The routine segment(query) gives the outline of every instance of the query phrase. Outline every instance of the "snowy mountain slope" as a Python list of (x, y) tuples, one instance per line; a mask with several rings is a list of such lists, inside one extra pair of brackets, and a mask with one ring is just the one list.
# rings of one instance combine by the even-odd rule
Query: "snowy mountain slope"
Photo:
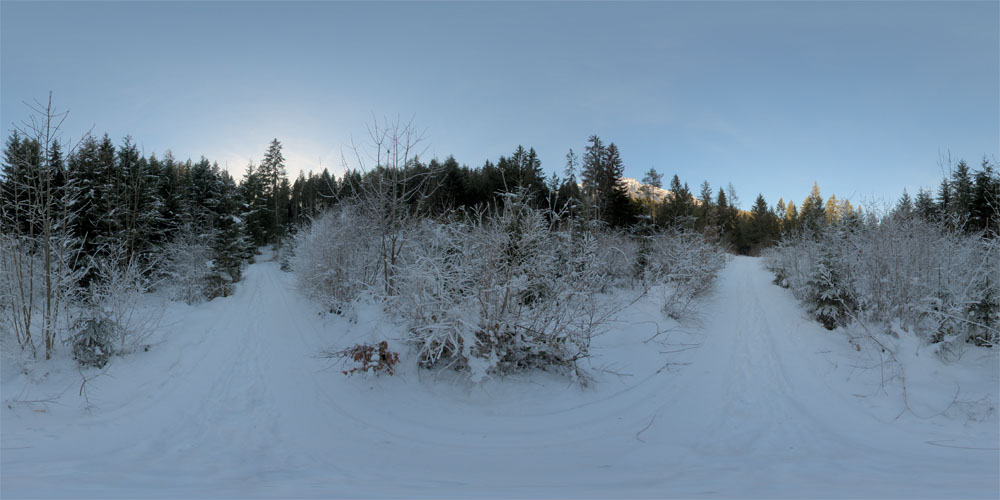
[[(998, 400), (996, 356), (979, 349), (962, 365), (943, 365), (928, 354), (908, 356), (910, 413), (904, 413), (897, 377), (883, 383), (883, 370), (871, 364), (880, 357), (867, 346), (857, 351), (840, 332), (828, 332), (805, 316), (787, 291), (774, 287), (757, 259), (735, 258), (723, 272), (697, 323), (681, 326), (663, 318), (653, 293), (634, 303), (593, 346), (596, 384), (581, 389), (556, 376), (538, 373), (471, 385), (448, 372), (419, 371), (405, 352), (403, 369), (394, 377), (345, 377), (317, 352), (400, 334), (399, 327), (372, 308), (360, 308), (356, 322), (321, 316), (296, 292), (294, 278), (269, 261), (251, 266), (234, 296), (193, 307), (171, 304), (163, 323), (163, 341), (147, 352), (116, 360), (104, 374), (87, 383), (92, 409), (80, 410), (79, 377), (69, 360), (36, 367), (28, 376), (4, 366), (2, 386), (2, 497), (223, 497), (416, 497), (998, 497), (1000, 461), (996, 412), (987, 411)], [(667, 331), (650, 341), (658, 327)]]
[[(643, 200), (646, 198), (646, 194), (642, 191), (642, 187), (647, 185), (636, 179), (632, 178), (623, 178), (622, 180), (630, 197), (637, 200)], [(654, 202), (658, 202), (662, 201), (667, 197), (671, 195), (670, 191), (662, 188), (658, 188), (654, 186), (650, 186), (650, 194)]]

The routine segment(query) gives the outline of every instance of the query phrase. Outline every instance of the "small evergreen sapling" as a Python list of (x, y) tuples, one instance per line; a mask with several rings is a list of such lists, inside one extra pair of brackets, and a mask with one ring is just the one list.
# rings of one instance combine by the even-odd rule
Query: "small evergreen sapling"
[(74, 334), (71, 338), (73, 358), (83, 367), (91, 367), (102, 368), (106, 365), (114, 351), (114, 340), (118, 333), (118, 325), (108, 317), (100, 314), (90, 318), (79, 320), (73, 327)]

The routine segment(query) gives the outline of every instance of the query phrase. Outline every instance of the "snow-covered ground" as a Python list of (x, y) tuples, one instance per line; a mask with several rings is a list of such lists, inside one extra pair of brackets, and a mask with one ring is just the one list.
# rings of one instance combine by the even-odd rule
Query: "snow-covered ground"
[[(655, 292), (631, 305), (593, 346), (595, 383), (581, 388), (562, 377), (542, 372), (471, 384), (451, 372), (420, 371), (404, 350), (402, 367), (394, 377), (346, 377), (318, 351), (400, 334), (399, 327), (372, 308), (357, 310), (356, 323), (339, 316), (323, 316), (296, 291), (294, 277), (269, 260), (251, 266), (234, 296), (195, 306), (169, 303), (152, 349), (114, 360), (106, 372), (85, 384), (90, 405), (79, 395), (80, 375), (68, 358), (33, 365), (26, 373), (7, 351), (2, 372), (2, 497), (91, 497), (986, 497), (1000, 497), (1000, 452), (998, 448), (998, 354), (973, 347), (959, 363), (944, 364), (904, 339), (896, 342), (900, 364), (879, 365), (882, 350), (863, 342), (856, 348), (843, 332), (829, 332), (805, 316), (788, 291), (776, 287), (755, 258), (735, 258), (724, 270), (696, 319), (681, 326), (661, 316)], [(903, 379), (910, 411), (904, 412)]]

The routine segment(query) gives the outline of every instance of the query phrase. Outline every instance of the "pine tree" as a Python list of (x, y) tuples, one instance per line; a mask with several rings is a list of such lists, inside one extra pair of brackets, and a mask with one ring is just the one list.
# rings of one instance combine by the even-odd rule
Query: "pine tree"
[(292, 183), (291, 190), (291, 194), (289, 204), (289, 211), (290, 217), (289, 222), (292, 224), (299, 224), (304, 220), (306, 209), (306, 201), (304, 196), (304, 192), (308, 182), (303, 171), (300, 170), (296, 180)]
[(824, 208), (825, 221), (829, 224), (836, 224), (840, 222), (841, 216), (840, 210), (841, 204), (834, 194), (828, 198)]
[(604, 208), (600, 203), (603, 173), (604, 169), (604, 161), (607, 155), (605, 147), (598, 136), (593, 135), (587, 140), (591, 143), (586, 147), (582, 162), (581, 177), (582, 189), (583, 193), (593, 205), (597, 206), (599, 210)]
[(655, 205), (654, 194), (657, 188), (662, 188), (662, 174), (658, 172), (652, 167), (647, 171), (642, 180), (642, 185), (639, 190), (643, 196), (643, 200), (646, 205), (651, 218), (655, 219)]
[(162, 221), (158, 232), (164, 233), (163, 241), (168, 240), (170, 234), (174, 233), (180, 225), (186, 202), (184, 173), (182, 169), (182, 164), (178, 163), (173, 156), (172, 152), (168, 150), (165, 154), (159, 169), (160, 174), (157, 185), (157, 199), (161, 204), (159, 208), (159, 220)]
[(730, 209), (728, 199), (724, 190), (721, 187), (718, 192), (715, 205), (717, 213), (717, 224), (720, 232), (720, 236), (726, 236), (732, 233), (735, 222)]
[(42, 168), (42, 154), (40, 145), (37, 140), (24, 138), (15, 130), (7, 140), (4, 156), (3, 175), (0, 179), (0, 184), (4, 213), (4, 226), (0, 226), (5, 231), (24, 233), (34, 235), (36, 231), (38, 200), (44, 172)]
[(778, 220), (775, 212), (771, 210), (762, 194), (759, 194), (751, 211), (747, 233), (748, 252), (752, 255), (759, 253), (760, 249), (773, 245), (774, 241), (778, 238), (779, 234)]
[(839, 325), (845, 324), (855, 306), (854, 302), (847, 291), (844, 274), (839, 268), (834, 249), (823, 246), (807, 283), (808, 291), (808, 301), (815, 317), (829, 330), (833, 330)]
[(903, 193), (896, 205), (893, 211), (893, 216), (906, 218), (911, 216), (914, 212), (914, 207), (912, 199), (906, 189), (904, 189)]
[(974, 229), (984, 231), (995, 237), (1000, 235), (1000, 171), (996, 170), (996, 165), (983, 158), (982, 168), (975, 174), (975, 185), (970, 218), (974, 225)]
[(606, 148), (597, 135), (593, 135), (589, 138), (590, 143), (587, 147), (583, 160), (582, 173), (583, 192), (587, 200), (607, 223), (613, 226), (624, 226), (631, 223), (634, 215), (634, 209), (623, 182), (624, 168), (618, 147), (612, 142)]
[(287, 184), (287, 177), (285, 169), (285, 160), (282, 154), (282, 144), (275, 138), (271, 142), (259, 167), (259, 174), (261, 178), (263, 190), (263, 196), (266, 202), (267, 210), (264, 215), (265, 229), (265, 240), (277, 243), (283, 234), (283, 226), (286, 221), (287, 198), (282, 199), (281, 190), (283, 183)]
[(964, 160), (960, 160), (954, 170), (951, 183), (953, 196), (953, 204), (951, 212), (967, 222), (974, 197), (974, 188), (968, 165)]
[(151, 174), (149, 161), (141, 156), (131, 137), (127, 135), (117, 153), (118, 168), (124, 180), (123, 184), (121, 206), (120, 237), (125, 241), (125, 253), (126, 257), (137, 256), (143, 261), (147, 261), (154, 244), (154, 232), (159, 214), (157, 208), (156, 176)]
[(947, 179), (943, 179), (939, 187), (937, 202), (937, 211), (941, 214), (951, 214), (953, 206), (952, 201), (952, 189)]
[(786, 209), (786, 215), (782, 223), (783, 228), (786, 234), (791, 234), (797, 231), (800, 227), (800, 219), (796, 205), (794, 201), (791, 200), (787, 202)]
[(218, 164), (211, 164), (207, 158), (203, 157), (196, 163), (192, 164), (187, 168), (188, 172), (186, 187), (186, 218), (199, 227), (213, 226), (220, 213), (221, 195)]
[(268, 222), (267, 215), (268, 205), (264, 190), (265, 180), (252, 162), (247, 167), (240, 188), (243, 201), (241, 217), (247, 227), (248, 234), (254, 247), (265, 245), (268, 239)]
[(95, 231), (90, 235), (95, 241), (96, 253), (91, 255), (109, 255), (123, 240), (123, 230), (122, 209), (126, 196), (126, 190), (123, 176), (116, 158), (116, 149), (108, 134), (104, 134), (97, 147), (96, 156), (96, 166), (98, 178), (93, 185), (95, 190), (94, 203), (92, 214), (96, 222)]
[(982, 168), (975, 173), (974, 180), (973, 198), (970, 209), (970, 229), (984, 231), (995, 237), (1000, 234), (1000, 173), (995, 170), (994, 165), (984, 158), (982, 162)]
[(87, 135), (82, 141), (78, 149), (68, 158), (68, 171), (69, 183), (72, 187), (73, 192), (71, 209), (77, 214), (76, 222), (74, 226), (75, 234), (83, 243), (83, 254), (92, 257), (96, 255), (102, 227), (102, 221), (105, 216), (103, 199), (104, 187), (103, 173), (100, 168), (98, 158), (98, 141), (91, 135)]
[(218, 192), (219, 198), (217, 218), (214, 224), (217, 228), (217, 235), (213, 246), (214, 254), (213, 260), (216, 272), (220, 282), (222, 295), (227, 295), (230, 290), (229, 284), (240, 280), (243, 261), (252, 256), (253, 246), (249, 240), (244, 220), (239, 216), (242, 207), (241, 196), (238, 188), (229, 173), (222, 173), (219, 178), (219, 187)]
[(665, 206), (663, 212), (665, 222), (671, 225), (681, 227), (686, 227), (690, 225), (693, 214), (693, 199), (687, 184), (682, 184), (676, 173), (671, 180), (669, 188), (670, 193), (669, 197), (665, 202)]
[(914, 205), (914, 208), (917, 213), (926, 220), (931, 220), (935, 215), (937, 211), (935, 204), (930, 192), (923, 188), (919, 188)]
[(558, 189), (558, 198), (568, 208), (571, 215), (577, 215), (578, 211), (578, 205), (581, 200), (582, 195), (576, 175), (577, 169), (579, 165), (579, 160), (571, 148), (566, 156), (566, 163), (564, 169), (564, 178)]
[(784, 226), (787, 215), (787, 211), (785, 203), (782, 197), (780, 197), (775, 207), (775, 214), (779, 227), (779, 233), (785, 233), (786, 229)]
[(564, 178), (576, 182), (576, 174), (579, 164), (579, 160), (572, 148), (569, 150), (565, 157), (566, 161), (564, 168)]
[(825, 221), (826, 213), (823, 199), (818, 188), (818, 184), (814, 182), (812, 190), (810, 194), (803, 203), (801, 209), (799, 217), (801, 227), (809, 230), (815, 232), (819, 231)]
[(614, 227), (623, 227), (632, 223), (635, 212), (632, 202), (628, 195), (624, 182), (624, 167), (618, 147), (612, 142), (607, 146), (604, 168), (604, 174), (601, 187), (606, 213), (605, 221)]
[(698, 199), (699, 203), (695, 210), (697, 218), (695, 222), (695, 228), (700, 231), (717, 226), (718, 221), (717, 214), (717, 210), (714, 201), (714, 193), (707, 179), (701, 183)]

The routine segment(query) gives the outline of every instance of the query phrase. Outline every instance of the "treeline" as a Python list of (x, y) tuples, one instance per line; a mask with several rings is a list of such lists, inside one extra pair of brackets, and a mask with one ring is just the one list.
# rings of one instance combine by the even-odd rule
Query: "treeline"
[[(99, 138), (88, 134), (70, 154), (63, 154), (63, 146), (54, 139), (44, 154), (40, 141), (13, 132), (5, 142), (1, 195), (5, 209), (4, 229), (29, 233), (41, 231), (39, 206), (50, 216), (68, 211), (74, 216), (66, 221), (87, 257), (95, 257), (123, 244), (126, 256), (148, 257), (182, 228), (196, 228), (212, 242), (216, 265), (238, 280), (240, 260), (250, 256), (254, 247), (276, 241), (340, 201), (354, 197), (369, 178), (380, 175), (380, 166), (366, 172), (351, 169), (338, 178), (328, 171), (301, 173), (290, 183), (280, 141), (273, 140), (259, 165), (251, 163), (239, 183), (208, 159), (178, 161), (172, 154), (143, 156), (130, 136), (115, 145), (107, 134)], [(526, 190), (534, 207), (602, 221), (611, 228), (628, 228), (645, 222), (661, 228), (692, 228), (715, 239), (737, 253), (754, 255), (778, 241), (784, 235), (807, 229), (815, 232), (824, 223), (861, 217), (861, 208), (832, 196), (824, 200), (817, 184), (801, 204), (781, 199), (772, 206), (759, 194), (749, 210), (741, 210), (733, 185), (714, 191), (706, 180), (697, 195), (675, 175), (663, 193), (660, 174), (654, 169), (647, 172), (640, 192), (630, 197), (623, 181), (624, 166), (617, 146), (592, 135), (581, 159), (570, 149), (562, 175), (545, 175), (535, 149), (517, 146), (513, 153), (474, 169), (458, 163), (454, 156), (422, 162), (418, 156), (404, 164), (402, 179), (422, 186), (423, 195), (410, 198), (411, 207), (433, 215), (459, 209), (503, 203), (503, 193)], [(985, 159), (975, 172), (961, 160), (939, 187), (936, 196), (921, 188), (914, 199), (905, 191), (893, 210), (935, 220), (945, 218), (966, 230), (999, 233), (995, 201), (1000, 195), (997, 167)]]
[[(536, 150), (518, 145), (510, 155), (471, 168), (450, 157), (423, 162), (398, 135), (376, 137), (375, 164), (335, 176), (328, 172), (300, 174), (290, 182), (280, 141), (273, 139), (259, 164), (250, 163), (240, 181), (204, 157), (196, 161), (175, 159), (171, 153), (146, 155), (129, 136), (116, 143), (108, 136), (87, 135), (72, 149), (58, 141), (61, 117), (49, 107), (36, 107), (31, 129), (12, 132), (5, 142), (0, 177), (0, 231), (3, 237), (4, 307), (13, 311), (16, 296), (24, 303), (15, 324), (23, 345), (32, 344), (30, 331), (37, 327), (32, 294), (39, 293), (47, 350), (55, 330), (59, 305), (87, 296), (87, 287), (107, 285), (111, 270), (126, 269), (150, 283), (172, 283), (182, 289), (178, 296), (189, 302), (228, 294), (257, 247), (277, 243), (327, 210), (347, 200), (366, 199), (371, 212), (388, 205), (420, 217), (439, 217), (457, 211), (502, 207), (511, 192), (523, 193), (527, 206), (548, 211), (563, 220), (589, 221), (642, 238), (658, 230), (688, 230), (738, 253), (754, 255), (788, 235), (817, 230), (830, 222), (858, 220), (863, 214), (848, 201), (821, 197), (817, 184), (800, 206), (780, 199), (773, 207), (759, 194), (749, 210), (741, 210), (733, 185), (716, 190), (703, 181), (696, 196), (675, 174), (664, 191), (660, 172), (650, 168), (636, 192), (628, 192), (620, 148), (591, 135), (580, 156), (570, 149), (560, 172), (546, 176)], [(985, 160), (975, 172), (962, 160), (942, 182), (935, 196), (922, 188), (912, 200), (905, 191), (894, 211), (948, 223), (965, 231), (998, 234), (997, 201), (1000, 189), (996, 165)], [(379, 230), (384, 235), (396, 234), (402, 217), (394, 213)], [(384, 151), (407, 152), (383, 158)], [(396, 251), (390, 242), (390, 264)]]
[(983, 232), (987, 235), (994, 237), (1000, 234), (1000, 171), (996, 163), (984, 157), (979, 169), (973, 171), (964, 160), (960, 160), (954, 168), (950, 170), (950, 177), (944, 177), (938, 187), (936, 197), (928, 189), (920, 188), (914, 200), (905, 190), (895, 207), (894, 212), (903, 215), (915, 214), (927, 220), (944, 221), (954, 227), (970, 233)]
[[(473, 168), (461, 164), (451, 155), (443, 161), (433, 159), (426, 163), (415, 157), (400, 168), (408, 190), (423, 186), (426, 195), (409, 198), (411, 209), (439, 215), (454, 209), (490, 206), (503, 202), (502, 194), (524, 189), (529, 192), (532, 206), (587, 219), (601, 221), (611, 228), (629, 228), (647, 223), (662, 229), (675, 228), (693, 229), (722, 244), (734, 253), (757, 256), (761, 249), (773, 246), (782, 236), (806, 230), (816, 231), (824, 224), (862, 217), (862, 208), (834, 195), (824, 198), (817, 183), (802, 203), (780, 199), (772, 206), (759, 194), (749, 210), (742, 210), (733, 184), (714, 190), (706, 180), (696, 194), (675, 174), (667, 187), (662, 184), (662, 175), (654, 168), (647, 171), (637, 192), (629, 194), (624, 181), (620, 151), (614, 143), (605, 145), (599, 137), (591, 136), (581, 159), (572, 149), (568, 151), (562, 174), (544, 175), (541, 162), (533, 148), (517, 146), (512, 154)], [(936, 198), (922, 188), (914, 201), (905, 191), (896, 209), (920, 214), (929, 219), (947, 218), (968, 231), (987, 230), (996, 235), (995, 201), (1000, 184), (996, 166), (984, 159), (980, 170), (972, 171), (963, 160), (952, 170), (951, 177), (943, 180)], [(352, 169), (338, 179), (325, 171), (321, 174), (301, 174), (292, 186), (288, 206), (282, 217), (294, 225), (310, 219), (340, 200), (353, 197), (369, 179), (383, 174), (376, 168), (364, 173)]]
[[(178, 161), (168, 152), (160, 159), (154, 154), (143, 156), (132, 139), (126, 136), (117, 147), (106, 133), (101, 139), (88, 134), (69, 155), (64, 155), (62, 145), (55, 139), (46, 145), (36, 139), (14, 132), (5, 143), (0, 194), (3, 204), (3, 216), (0, 225), (5, 233), (32, 236), (38, 235), (46, 229), (66, 232), (60, 236), (76, 241), (81, 251), (75, 260), (80, 267), (95, 259), (113, 257), (125, 261), (135, 258), (145, 262), (152, 261), (162, 248), (181, 231), (195, 231), (214, 251), (212, 256), (215, 268), (238, 279), (240, 264), (250, 253), (249, 230), (243, 218), (248, 214), (245, 189), (238, 186), (230, 175), (206, 159)], [(92, 279), (94, 270), (90, 269), (81, 282), (84, 286)]]
[[(675, 175), (664, 192), (661, 173), (652, 168), (646, 173), (638, 192), (630, 193), (624, 179), (624, 166), (619, 148), (612, 142), (606, 144), (596, 135), (589, 138), (582, 157), (570, 149), (566, 155), (561, 175), (554, 172), (546, 177), (535, 149), (518, 145), (510, 155), (487, 161), (479, 168), (462, 165), (452, 156), (427, 162), (415, 157), (400, 165), (393, 175), (400, 179), (402, 193), (420, 189), (422, 195), (408, 197), (409, 209), (438, 216), (453, 210), (493, 206), (504, 202), (504, 194), (526, 189), (531, 207), (550, 209), (557, 213), (599, 221), (613, 229), (625, 229), (646, 225), (662, 229), (674, 228), (693, 229), (741, 254), (756, 254), (762, 248), (772, 245), (782, 233), (825, 214), (827, 203), (822, 200), (806, 199), (801, 218), (792, 201), (787, 208), (782, 200), (772, 208), (760, 194), (750, 211), (741, 210), (734, 186), (715, 191), (704, 181), (698, 197)], [(289, 223), (289, 229), (316, 216), (339, 201), (356, 196), (363, 185), (386, 174), (381, 166), (366, 171), (348, 170), (339, 179), (328, 172), (300, 174), (291, 186), (287, 206), (283, 206), (280, 217)], [(834, 198), (829, 210), (840, 211), (842, 207)]]
[[(239, 183), (207, 158), (180, 161), (171, 154), (143, 156), (130, 136), (115, 145), (109, 136), (86, 136), (70, 154), (64, 154), (62, 145), (53, 139), (44, 159), (41, 142), (14, 132), (5, 143), (2, 188), (6, 224), (26, 233), (41, 230), (35, 209), (46, 195), (52, 199), (48, 214), (72, 211), (71, 234), (80, 239), (85, 257), (96, 257), (121, 244), (126, 256), (148, 257), (182, 228), (195, 229), (212, 241), (216, 266), (238, 280), (240, 262), (257, 246), (276, 241), (340, 201), (354, 197), (370, 177), (380, 175), (379, 166), (366, 172), (351, 169), (338, 178), (328, 171), (301, 173), (293, 182), (288, 179), (280, 141), (273, 140), (259, 165), (251, 163)], [(423, 195), (410, 198), (411, 207), (433, 215), (459, 209), (503, 203), (502, 193), (526, 190), (534, 207), (602, 221), (611, 228), (628, 228), (645, 222), (661, 228), (694, 228), (738, 253), (755, 255), (785, 235), (805, 229), (815, 231), (824, 223), (860, 217), (861, 209), (833, 195), (824, 200), (817, 184), (801, 204), (781, 199), (772, 206), (759, 194), (749, 210), (741, 210), (733, 185), (714, 191), (706, 180), (696, 195), (675, 175), (663, 193), (660, 174), (654, 169), (646, 173), (641, 191), (630, 196), (623, 182), (624, 166), (617, 146), (592, 135), (581, 159), (570, 149), (562, 174), (545, 175), (535, 149), (517, 146), (513, 153), (474, 169), (461, 164), (452, 156), (423, 162), (418, 156), (404, 164), (402, 179), (423, 186)], [(893, 210), (933, 219), (946, 218), (970, 231), (998, 232), (995, 203), (1000, 187), (996, 166), (985, 160), (976, 172), (961, 160), (934, 195), (922, 188), (913, 199), (906, 191)]]

